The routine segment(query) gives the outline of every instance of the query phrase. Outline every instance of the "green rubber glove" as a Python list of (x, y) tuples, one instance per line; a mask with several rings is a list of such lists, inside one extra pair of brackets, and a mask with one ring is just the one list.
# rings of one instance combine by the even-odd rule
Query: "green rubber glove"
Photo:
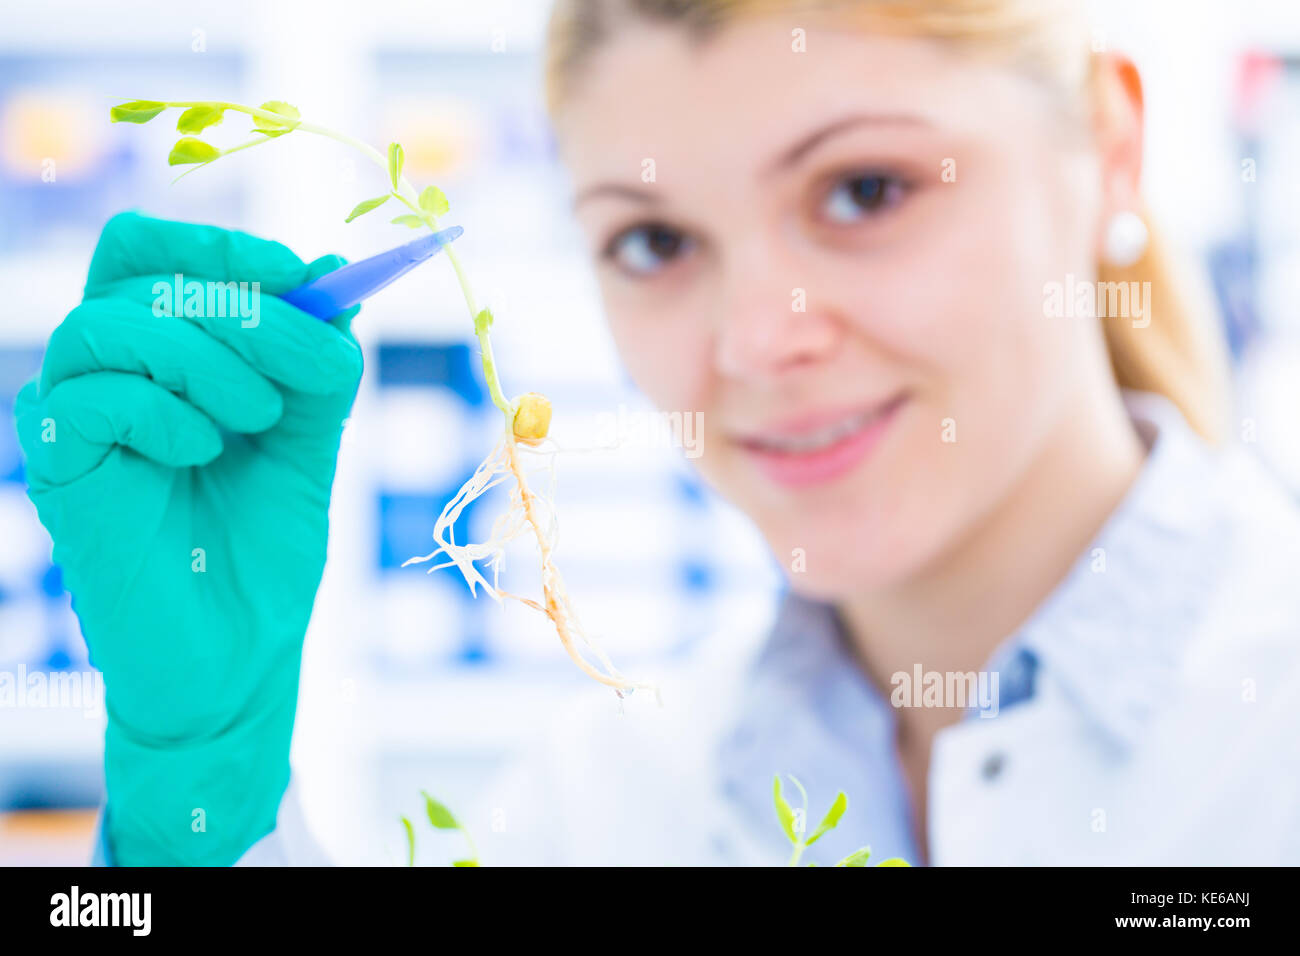
[[(339, 442), (362, 372), (362, 354), (349, 328), (355, 309), (325, 323), (274, 297), (343, 264), (333, 255), (305, 264), (284, 246), (239, 232), (123, 214), (107, 222), (91, 262), (84, 300), (52, 334), (38, 379), (22, 388), (15, 411), (31, 496), (52, 542), (92, 657), (104, 674), (108, 720), (105, 745), (107, 846), (117, 865), (229, 865), (272, 828), (287, 781), (302, 645), (326, 555), (327, 513)], [(169, 308), (176, 274), (190, 281), (261, 283), (256, 309), (213, 308), (231, 317), (159, 315), (160, 291)]]

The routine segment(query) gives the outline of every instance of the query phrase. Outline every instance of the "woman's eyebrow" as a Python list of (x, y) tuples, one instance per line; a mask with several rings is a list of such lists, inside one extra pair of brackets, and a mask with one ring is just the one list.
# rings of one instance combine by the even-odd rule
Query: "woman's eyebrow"
[(660, 201), (660, 196), (651, 191), (616, 183), (602, 183), (584, 189), (575, 196), (573, 203), (575, 209), (582, 203), (592, 199), (604, 196), (619, 197), (647, 204), (652, 204)]
[[(762, 175), (768, 175), (796, 163), (815, 148), (827, 140), (863, 125), (897, 125), (928, 126), (932, 125), (926, 118), (915, 114), (854, 114), (835, 121), (808, 134), (781, 154), (762, 171)], [(602, 183), (585, 188), (576, 195), (572, 204), (575, 209), (584, 202), (601, 197), (619, 197), (646, 204), (660, 203), (661, 197), (657, 192), (618, 183)]]
[(864, 125), (932, 125), (928, 119), (914, 114), (854, 114), (832, 122), (806, 135), (776, 158), (762, 170), (762, 175), (768, 175), (793, 165), (826, 140)]

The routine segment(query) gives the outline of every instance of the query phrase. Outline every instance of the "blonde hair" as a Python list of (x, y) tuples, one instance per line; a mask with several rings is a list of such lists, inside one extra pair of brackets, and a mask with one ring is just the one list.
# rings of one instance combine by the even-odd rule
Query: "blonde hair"
[[(775, 14), (827, 15), (877, 31), (926, 36), (950, 42), (967, 54), (1003, 62), (1058, 90), (1083, 118), (1092, 111), (1114, 109), (1116, 91), (1101, 84), (1082, 0), (557, 0), (549, 24), (546, 67), (546, 100), (552, 114), (557, 113), (589, 59), (620, 25), (634, 21), (680, 26), (699, 42), (738, 18)], [(1127, 268), (1098, 262), (1097, 279), (1104, 283), (1150, 282), (1147, 322), (1136, 328), (1130, 320), (1102, 319), (1111, 368), (1120, 387), (1162, 394), (1177, 406), (1193, 429), (1210, 441), (1222, 441), (1228, 410), (1228, 362), (1211, 296), (1192, 268), (1173, 253), (1144, 209), (1140, 210), (1151, 236), (1142, 258)]]

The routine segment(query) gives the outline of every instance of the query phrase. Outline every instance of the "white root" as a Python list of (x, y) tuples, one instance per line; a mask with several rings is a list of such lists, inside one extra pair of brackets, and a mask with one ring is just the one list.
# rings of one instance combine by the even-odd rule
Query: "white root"
[[(614, 689), (620, 697), (639, 688), (659, 693), (654, 684), (627, 679), (620, 673), (597, 642), (584, 631), (552, 556), (558, 541), (559, 525), (554, 502), (556, 478), (555, 460), (559, 449), (551, 440), (532, 442), (520, 441), (507, 429), (505, 436), (443, 510), (435, 525), (433, 536), (438, 547), (429, 554), (408, 559), (402, 566), (430, 561), (442, 554), (448, 559), (431, 567), (428, 572), (453, 566), (459, 569), (475, 597), (480, 586), (495, 600), (512, 599), (548, 615), (567, 653), (588, 676)], [(507, 544), (532, 532), (541, 555), (543, 602), (502, 591), (499, 581)], [(492, 488), (512, 478), (508, 510), (498, 517), (486, 542), (456, 544), (454, 529), (465, 507)], [(549, 477), (545, 495), (531, 491), (520, 452), (540, 457)], [(489, 583), (477, 563), (483, 562), (492, 569), (493, 583)], [(595, 658), (595, 665), (578, 649), (578, 642)]]

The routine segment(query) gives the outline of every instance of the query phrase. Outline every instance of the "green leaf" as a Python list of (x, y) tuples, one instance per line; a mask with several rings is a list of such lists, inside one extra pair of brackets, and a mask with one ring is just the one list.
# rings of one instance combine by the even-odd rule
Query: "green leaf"
[(377, 208), (385, 203), (391, 196), (391, 194), (385, 194), (384, 196), (372, 198), (364, 201), (356, 205), (345, 220), (345, 223), (353, 221), (356, 218)]
[(404, 152), (401, 145), (395, 142), (390, 144), (388, 154), (388, 168), (393, 189), (398, 191), (404, 163)]
[(795, 827), (795, 815), (793, 809), (783, 796), (780, 777), (776, 774), (774, 781), (773, 799), (779, 821), (784, 832), (792, 844), (798, 845), (799, 841)]
[(425, 225), (424, 220), (417, 216), (410, 214), (405, 214), (396, 217), (390, 221), (394, 224), (406, 225), (411, 228), (418, 228)]
[(459, 860), (452, 863), (452, 867), (479, 867), (479, 864), (477, 860)]
[(459, 829), (459, 825), (453, 814), (443, 805), (434, 799), (426, 792), (422, 790), (421, 793), (424, 797), (426, 802), (426, 811), (430, 822), (435, 828), (447, 830)]
[(169, 165), (183, 165), (209, 162), (220, 157), (221, 153), (217, 148), (195, 137), (183, 137), (174, 145), (168, 158)]
[(120, 104), (111, 108), (110, 115), (111, 122), (128, 122), (140, 124), (147, 122), (166, 109), (166, 104), (158, 101), (136, 100)]
[(475, 316), (474, 323), (476, 335), (482, 335), (492, 326), (494, 319), (492, 313), (489, 308), (484, 308)]
[(887, 859), (875, 865), (878, 867), (909, 867), (912, 865), (901, 858), (896, 857)]
[(847, 806), (847, 796), (844, 792), (840, 791), (831, 807), (815, 831), (808, 839), (805, 845), (809, 847), (828, 831), (836, 826), (846, 810)]
[(437, 186), (428, 186), (419, 195), (419, 205), (421, 209), (437, 217), (446, 214), (449, 209), (449, 203), (443, 192)]
[(870, 855), (870, 847), (863, 847), (843, 859), (834, 865), (837, 867), (864, 867)]
[(415, 850), (415, 838), (414, 829), (410, 820), (403, 815), (400, 818), (404, 828), (407, 840), (408, 850), (408, 867), (414, 866)]
[(272, 137), (279, 136), (291, 131), (300, 124), (300, 114), (297, 108), (283, 101), (267, 101), (260, 105), (261, 110), (284, 116), (285, 120), (281, 121), (257, 116), (253, 117), (254, 131)]
[(222, 121), (226, 107), (222, 105), (192, 107), (184, 111), (178, 120), (177, 130), (183, 133), (199, 133), (207, 128), (218, 124)]

